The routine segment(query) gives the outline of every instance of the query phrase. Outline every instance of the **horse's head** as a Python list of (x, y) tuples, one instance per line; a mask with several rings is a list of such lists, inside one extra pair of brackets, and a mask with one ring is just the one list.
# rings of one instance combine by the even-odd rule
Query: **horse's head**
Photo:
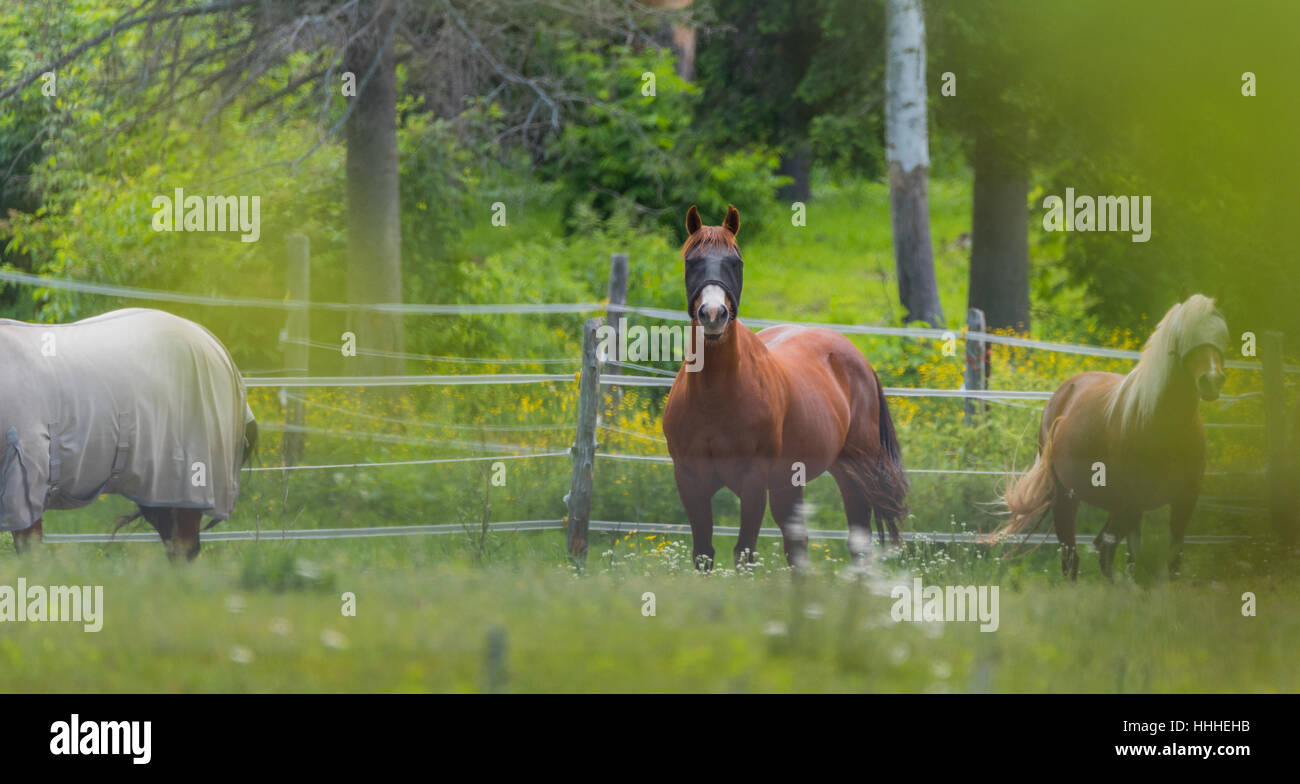
[(1175, 350), (1182, 368), (1194, 380), (1198, 394), (1203, 400), (1212, 401), (1218, 398), (1225, 379), (1224, 368), (1224, 355), (1227, 350), (1229, 335), (1225, 319), (1216, 307), (1213, 299), (1197, 294), (1178, 306), (1176, 319)]
[(739, 214), (735, 207), (730, 205), (722, 226), (703, 226), (698, 210), (693, 204), (687, 213), (686, 224), (688, 235), (682, 249), (685, 268), (685, 282), (688, 311), (694, 325), (701, 327), (707, 341), (712, 342), (722, 339), (738, 313), (743, 277), (743, 263), (736, 239), (739, 227)]

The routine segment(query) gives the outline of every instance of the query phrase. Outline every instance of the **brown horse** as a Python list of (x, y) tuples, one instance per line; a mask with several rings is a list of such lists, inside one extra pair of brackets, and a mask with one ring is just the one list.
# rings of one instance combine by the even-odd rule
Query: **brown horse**
[(900, 543), (896, 522), (908, 514), (904, 503), (907, 481), (892, 420), (877, 375), (858, 349), (846, 337), (829, 329), (782, 325), (751, 333), (736, 317), (741, 297), (742, 259), (735, 239), (740, 225), (738, 211), (730, 206), (722, 226), (704, 226), (694, 205), (685, 218), (688, 234), (683, 253), (692, 342), (703, 336), (703, 360), (694, 373), (685, 365), (677, 374), (666, 405), (663, 428), (673, 462), (677, 488), (692, 530), (694, 559), (698, 568), (710, 569), (713, 562), (711, 498), (725, 485), (740, 498), (740, 532), (734, 554), (737, 565), (753, 561), (759, 532), (769, 499), (774, 519), (781, 528), (788, 562), (796, 568), (807, 563), (807, 538), (802, 519), (802, 483), (829, 470), (840, 488), (850, 531), (848, 549), (858, 565), (869, 559), (871, 514), (875, 513), (883, 547), (886, 523), (895, 544)]
[(1058, 389), (1044, 408), (1038, 437), (1039, 455), (1034, 466), (1003, 497), (1011, 516), (994, 534), (995, 540), (1038, 526), (1050, 510), (1061, 546), (1063, 574), (1077, 580), (1078, 557), (1075, 545), (1075, 519), (1081, 502), (1106, 510), (1110, 517), (1095, 542), (1103, 575), (1111, 577), (1119, 538), (1128, 537), (1128, 561), (1132, 568), (1140, 542), (1142, 513), (1170, 504), (1171, 545), (1170, 574), (1178, 573), (1184, 534), (1198, 497), (1205, 464), (1205, 438), (1196, 399), (1216, 400), (1224, 381), (1224, 355), (1228, 342), (1227, 326), (1212, 300), (1198, 294), (1170, 309), (1147, 342), (1137, 366), (1127, 375), (1091, 371), (1073, 376)]

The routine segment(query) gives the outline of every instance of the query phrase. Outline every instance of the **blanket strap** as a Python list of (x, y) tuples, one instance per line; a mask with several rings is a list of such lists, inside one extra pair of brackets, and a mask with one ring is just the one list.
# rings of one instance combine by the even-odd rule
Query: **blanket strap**
[(35, 521), (36, 517), (35, 508), (31, 505), (30, 492), (26, 489), (29, 481), (28, 470), (23, 459), (18, 434), (16, 427), (11, 426), (6, 433), (6, 446), (4, 455), (0, 462), (0, 502), (2, 502), (8, 488), (9, 476), (15, 465), (21, 468), (23, 476), (24, 499), (27, 504), (30, 517)]
[(130, 437), (134, 430), (133, 412), (119, 412), (118, 442), (111, 473), (110, 481), (116, 480), (126, 467), (130, 446)]
[(49, 474), (48, 483), (52, 491), (58, 491), (58, 487), (61, 480), (61, 461), (57, 446), (54, 442), (54, 435), (58, 432), (58, 421), (47, 423), (47, 431), (50, 435), (51, 441), (50, 447)]

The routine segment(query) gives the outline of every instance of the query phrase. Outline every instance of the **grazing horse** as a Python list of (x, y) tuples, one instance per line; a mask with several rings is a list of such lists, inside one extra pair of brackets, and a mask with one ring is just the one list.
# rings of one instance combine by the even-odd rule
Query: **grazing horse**
[(1103, 575), (1112, 577), (1114, 557), (1120, 537), (1127, 537), (1130, 568), (1135, 562), (1144, 512), (1170, 504), (1171, 537), (1170, 575), (1177, 576), (1185, 531), (1199, 495), (1205, 462), (1205, 437), (1196, 399), (1216, 400), (1224, 382), (1224, 356), (1228, 343), (1228, 329), (1213, 300), (1198, 294), (1170, 309), (1148, 340), (1137, 366), (1127, 375), (1090, 371), (1070, 377), (1052, 396), (1044, 409), (1038, 436), (1039, 454), (1034, 466), (1003, 497), (1011, 516), (994, 534), (995, 540), (1038, 526), (1050, 510), (1061, 549), (1063, 574), (1077, 580), (1078, 562), (1075, 537), (1076, 516), (1081, 502), (1106, 510), (1110, 517), (1095, 542)]
[(240, 468), (256, 447), (257, 427), (246, 401), (242, 378), (223, 344), (198, 324), (158, 310), (125, 309), (66, 325), (32, 324), (0, 319), (0, 431), (6, 440), (0, 447), (0, 531), (11, 531), (19, 553), (43, 538), (44, 511), (84, 507), (103, 494), (121, 494), (137, 504), (137, 512), (118, 524), (143, 516), (158, 531), (170, 558), (192, 560), (199, 553), (199, 525), (204, 513), (218, 521), (228, 517), (238, 496)]
[(907, 481), (892, 420), (877, 375), (858, 349), (843, 335), (828, 329), (783, 324), (753, 333), (738, 320), (743, 264), (736, 240), (739, 212), (731, 205), (722, 226), (704, 226), (694, 205), (685, 218), (689, 235), (682, 249), (692, 346), (701, 352), (698, 341), (703, 336), (702, 364), (680, 368), (669, 394), (663, 423), (678, 490), (692, 530), (693, 557), (698, 569), (711, 569), (713, 562), (711, 498), (725, 485), (740, 498), (740, 533), (734, 553), (737, 565), (754, 560), (758, 535), (769, 499), (775, 521), (781, 528), (787, 560), (793, 568), (807, 564), (807, 535), (803, 524), (802, 483), (829, 470), (840, 488), (850, 531), (849, 550), (857, 564), (865, 564), (869, 556), (873, 511), (884, 544), (884, 525), (888, 525), (894, 544), (900, 543), (896, 522), (906, 516)]

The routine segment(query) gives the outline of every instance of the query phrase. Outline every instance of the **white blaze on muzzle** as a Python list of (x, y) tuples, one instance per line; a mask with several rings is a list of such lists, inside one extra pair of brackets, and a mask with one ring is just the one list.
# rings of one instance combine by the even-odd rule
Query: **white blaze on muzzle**
[(697, 317), (707, 309), (717, 309), (729, 317), (729, 309), (727, 303), (727, 297), (725, 292), (720, 285), (712, 284), (708, 284), (701, 293), (699, 309), (697, 311)]

